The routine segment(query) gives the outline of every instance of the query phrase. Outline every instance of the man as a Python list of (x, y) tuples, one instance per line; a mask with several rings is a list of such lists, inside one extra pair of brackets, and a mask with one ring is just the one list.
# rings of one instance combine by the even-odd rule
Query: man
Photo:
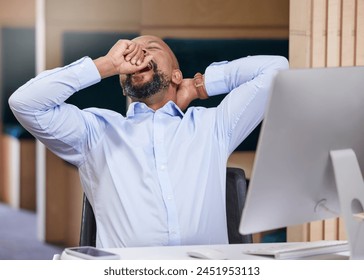
[[(9, 99), (10, 107), (21, 124), (58, 156), (78, 167), (83, 188), (94, 210), (97, 224), (97, 247), (120, 247), (228, 243), (225, 207), (225, 190), (226, 164), (229, 156), (257, 125), (262, 119), (266, 101), (273, 77), (278, 70), (288, 68), (286, 58), (275, 56), (252, 56), (229, 62), (214, 63), (207, 68), (204, 75), (197, 74), (194, 79), (183, 79), (177, 60), (170, 49), (160, 38), (153, 36), (142, 36), (131, 40), (119, 40), (105, 56), (93, 60), (85, 57), (65, 67), (43, 72), (18, 89)], [(96, 108), (82, 110), (64, 102), (74, 93), (112, 75), (119, 75), (124, 94), (130, 97), (132, 102), (125, 117), (113, 111)], [(193, 99), (229, 93), (217, 108), (190, 107), (183, 113)]]

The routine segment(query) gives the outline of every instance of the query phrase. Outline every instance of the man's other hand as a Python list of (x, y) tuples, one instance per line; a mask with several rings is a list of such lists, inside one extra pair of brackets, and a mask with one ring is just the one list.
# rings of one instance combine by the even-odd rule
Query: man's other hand
[(186, 78), (187, 79), (183, 79), (177, 90), (177, 104), (181, 110), (185, 110), (188, 106), (193, 100), (198, 98), (197, 91), (197, 90), (194, 84), (194, 80)]

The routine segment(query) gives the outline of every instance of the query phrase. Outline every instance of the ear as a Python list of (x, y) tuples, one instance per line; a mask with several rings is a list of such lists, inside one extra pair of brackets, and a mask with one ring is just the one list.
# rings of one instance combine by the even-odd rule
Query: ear
[(182, 72), (178, 69), (174, 69), (172, 73), (172, 82), (177, 85), (179, 85), (182, 81), (183, 80), (183, 76)]

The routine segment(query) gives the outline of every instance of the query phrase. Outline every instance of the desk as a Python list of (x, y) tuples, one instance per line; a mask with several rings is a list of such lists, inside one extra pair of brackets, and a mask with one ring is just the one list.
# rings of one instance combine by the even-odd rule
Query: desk
[[(242, 252), (245, 250), (262, 246), (269, 246), (271, 243), (253, 243), (249, 244), (239, 244), (217, 245), (205, 245), (183, 246), (172, 246), (150, 247), (117, 248), (103, 249), (120, 255), (120, 259), (125, 260), (189, 260), (196, 259), (189, 256), (186, 252), (202, 247), (207, 247), (220, 250), (226, 254), (229, 260), (274, 260), (274, 257), (267, 257), (245, 254)], [(334, 254), (313, 256), (305, 259), (319, 259), (326, 260), (349, 259), (349, 252), (343, 252)], [(61, 255), (61, 259), (69, 259), (68, 256)]]

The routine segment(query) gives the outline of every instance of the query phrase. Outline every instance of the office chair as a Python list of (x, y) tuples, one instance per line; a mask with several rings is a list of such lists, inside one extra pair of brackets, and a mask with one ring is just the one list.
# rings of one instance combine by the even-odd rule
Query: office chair
[(240, 221), (245, 201), (247, 190), (247, 182), (244, 170), (239, 168), (227, 167), (226, 184), (226, 210), (227, 220), (228, 234), (229, 244), (248, 243), (253, 243), (252, 234), (246, 235), (241, 235), (239, 232)]
[[(226, 185), (226, 206), (228, 230), (229, 244), (246, 243), (252, 243), (252, 235), (241, 235), (239, 232), (240, 219), (245, 200), (247, 185), (244, 171), (240, 168), (227, 168)], [(83, 200), (83, 204), (81, 226), (79, 246), (96, 246), (96, 224), (94, 214), (91, 206), (87, 198), (84, 193)]]
[(95, 247), (96, 245), (96, 223), (94, 213), (91, 205), (85, 194), (83, 194), (83, 200), (82, 213), (81, 222), (80, 237), (79, 246), (91, 246)]

